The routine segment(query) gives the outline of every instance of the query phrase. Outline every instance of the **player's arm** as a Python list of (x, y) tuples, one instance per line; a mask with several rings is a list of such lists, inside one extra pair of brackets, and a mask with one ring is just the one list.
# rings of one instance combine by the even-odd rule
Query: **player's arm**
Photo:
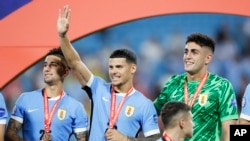
[(222, 128), (221, 141), (229, 141), (230, 139), (230, 125), (236, 124), (238, 122), (235, 120), (225, 120), (227, 121), (223, 121), (222, 124)]
[(239, 124), (241, 124), (250, 125), (250, 121), (242, 118), (239, 119)]
[(0, 124), (0, 141), (4, 141), (4, 136), (5, 128), (5, 124)]
[(18, 132), (20, 131), (22, 127), (22, 123), (19, 122), (11, 118), (10, 118), (9, 122), (7, 126), (5, 137), (5, 140), (8, 141), (24, 141), (24, 139), (23, 139), (18, 136)]
[(160, 132), (159, 134), (155, 134), (147, 137), (139, 138), (127, 137), (127, 141), (155, 141), (161, 137)]
[(158, 134), (159, 133), (146, 137), (137, 138), (135, 137), (130, 137), (123, 134), (117, 130), (115, 129), (107, 129), (106, 133), (105, 131), (105, 136), (107, 140), (108, 141), (155, 141), (160, 138), (160, 133)]
[(77, 141), (87, 141), (87, 131), (82, 131), (84, 132), (75, 133), (75, 138), (76, 136)]
[(69, 26), (70, 12), (70, 10), (68, 6), (65, 6), (63, 10), (59, 10), (59, 14), (57, 22), (57, 29), (60, 39), (60, 45), (64, 55), (68, 64), (71, 68), (73, 70), (74, 74), (82, 85), (83, 86), (85, 86), (87, 82), (88, 82), (90, 78), (92, 73), (90, 71), (87, 67), (82, 61), (79, 55), (72, 45), (67, 35), (68, 30)]

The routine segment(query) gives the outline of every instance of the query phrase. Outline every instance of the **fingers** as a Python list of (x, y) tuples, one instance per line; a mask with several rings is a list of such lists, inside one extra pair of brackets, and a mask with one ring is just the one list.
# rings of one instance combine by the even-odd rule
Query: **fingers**
[(105, 134), (106, 138), (108, 141), (113, 139), (113, 130), (111, 129), (107, 129), (106, 133)]
[(61, 18), (62, 17), (61, 10), (60, 8), (58, 12), (58, 17)]
[(71, 11), (71, 9), (68, 9), (65, 17), (68, 19), (70, 19)]
[(65, 5), (62, 11), (60, 8), (58, 13), (59, 13), (58, 17), (59, 15), (59, 18), (64, 18), (69, 19), (70, 18), (71, 8), (70, 10), (69, 5)]
[(64, 17), (67, 19), (69, 19), (70, 15), (70, 11), (72, 10), (69, 9), (69, 5), (65, 5), (67, 6), (64, 6)]

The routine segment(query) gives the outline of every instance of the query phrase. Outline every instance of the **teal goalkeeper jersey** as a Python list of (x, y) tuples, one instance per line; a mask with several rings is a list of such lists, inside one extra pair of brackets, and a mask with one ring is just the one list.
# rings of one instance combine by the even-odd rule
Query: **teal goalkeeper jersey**
[[(234, 92), (233, 88), (230, 82), (226, 79), (214, 74), (210, 73), (206, 82), (204, 86), (203, 86), (192, 107), (193, 119), (195, 125), (194, 130), (193, 137), (189, 139), (185, 139), (185, 141), (219, 141), (221, 133), (221, 123), (226, 120), (234, 119), (238, 119), (238, 113), (237, 109), (236, 96)], [(154, 102), (156, 109), (159, 114), (161, 109), (166, 102), (171, 101), (184, 101), (184, 82), (186, 78), (186, 73), (172, 76), (166, 83), (163, 88), (160, 94)], [(201, 81), (188, 81), (188, 91), (189, 95), (188, 96), (189, 102), (191, 101), (196, 90), (200, 82)]]

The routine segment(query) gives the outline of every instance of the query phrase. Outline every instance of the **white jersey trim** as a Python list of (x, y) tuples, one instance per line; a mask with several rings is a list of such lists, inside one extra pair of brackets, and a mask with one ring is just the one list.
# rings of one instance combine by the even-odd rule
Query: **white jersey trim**
[(6, 124), (7, 120), (5, 119), (0, 119), (0, 124)]
[(92, 73), (91, 76), (89, 80), (86, 85), (89, 87), (91, 87), (92, 84), (94, 80), (94, 75)]
[(21, 118), (17, 116), (11, 116), (11, 118), (23, 124), (23, 118)]
[[(49, 98), (48, 100), (52, 101), (53, 99), (54, 101), (60, 99), (60, 95), (58, 96)], [(62, 99), (65, 95), (65, 92), (63, 91)]]
[(144, 136), (147, 137), (155, 134), (159, 134), (160, 132), (160, 130), (158, 129), (154, 129), (156, 130), (152, 130), (144, 133)]
[(249, 121), (250, 121), (250, 116), (248, 115), (242, 114), (241, 112), (240, 117), (241, 118), (245, 119)]
[(75, 128), (74, 131), (74, 133), (77, 133), (87, 131), (87, 128)]

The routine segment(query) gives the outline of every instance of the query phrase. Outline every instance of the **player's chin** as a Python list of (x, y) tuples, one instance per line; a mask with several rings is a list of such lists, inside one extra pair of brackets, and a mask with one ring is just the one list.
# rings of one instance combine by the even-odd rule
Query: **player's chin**
[(184, 69), (186, 72), (193, 70), (192, 69), (190, 66), (186, 66), (185, 64)]
[(193, 136), (193, 132), (191, 132), (186, 136), (189, 138), (191, 138)]
[(192, 74), (194, 72), (193, 68), (187, 67), (183, 69), (186, 70), (184, 71), (190, 74)]
[(114, 86), (119, 86), (121, 83), (117, 81), (113, 81), (110, 83)]

